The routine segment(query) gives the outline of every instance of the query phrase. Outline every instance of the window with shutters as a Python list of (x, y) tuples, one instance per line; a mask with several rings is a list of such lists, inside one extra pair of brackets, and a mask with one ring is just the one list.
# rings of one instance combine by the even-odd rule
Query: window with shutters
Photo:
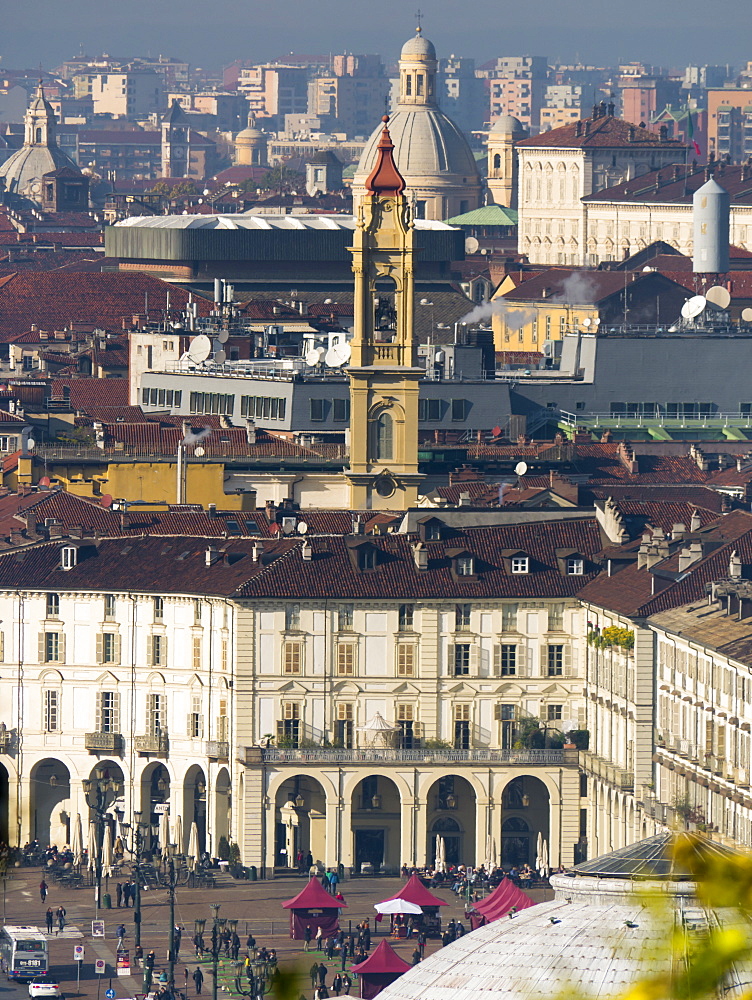
[(116, 600), (114, 595), (110, 594), (104, 594), (104, 619), (109, 621), (114, 619), (116, 614)]
[(166, 730), (166, 696), (159, 693), (147, 693), (147, 734), (153, 736), (159, 736)]
[(194, 616), (194, 625), (200, 625), (202, 621), (202, 606), (203, 602), (200, 598), (196, 598), (193, 602)]
[(337, 644), (336, 651), (337, 676), (353, 676), (355, 673), (355, 654), (356, 648), (355, 643), (347, 642), (341, 642)]
[(529, 571), (529, 558), (526, 556), (513, 556), (511, 559), (511, 570), (512, 574), (519, 575), (527, 574)]
[(561, 644), (550, 644), (547, 648), (547, 672), (548, 676), (563, 676), (564, 672), (564, 646)]
[(41, 634), (41, 651), (40, 662), (52, 663), (64, 661), (64, 637), (62, 633), (56, 632), (46, 632)]
[(104, 664), (115, 664), (120, 662), (120, 636), (115, 633), (108, 632), (98, 636), (98, 662)]
[(153, 635), (148, 638), (149, 646), (149, 665), (154, 666), (161, 666), (166, 664), (166, 650), (167, 642), (166, 637), (159, 635)]
[(564, 604), (551, 604), (548, 609), (548, 631), (564, 631)]
[(288, 631), (296, 631), (300, 630), (300, 606), (297, 602), (293, 604), (287, 604), (285, 607), (285, 629)]
[(466, 603), (455, 605), (455, 631), (466, 631), (470, 629), (471, 617), (471, 605)]
[(283, 673), (286, 675), (298, 675), (302, 673), (302, 663), (303, 647), (301, 642), (283, 642)]
[(190, 738), (201, 738), (203, 734), (203, 720), (201, 708), (201, 695), (192, 695), (191, 700), (191, 710), (188, 716), (188, 734)]
[(164, 620), (164, 600), (160, 597), (154, 597), (153, 602), (153, 618), (155, 622), (160, 622)]
[(76, 566), (78, 550), (75, 546), (64, 546), (61, 551), (61, 567), (64, 571), (68, 571)]
[(515, 676), (517, 673), (517, 647), (513, 644), (502, 644), (500, 648), (500, 676)]
[(562, 719), (562, 710), (563, 706), (560, 704), (547, 704), (547, 713), (546, 717), (548, 721), (558, 721)]
[(60, 609), (60, 598), (58, 593), (48, 593), (46, 600), (46, 618), (58, 618)]
[(228, 705), (227, 700), (223, 699), (219, 701), (219, 713), (217, 719), (217, 726), (216, 730), (217, 736), (217, 740), (225, 742), (229, 740), (229, 728)]
[(471, 745), (470, 705), (456, 705), (454, 709), (454, 745), (455, 749), (469, 750)]
[(60, 728), (60, 691), (52, 689), (48, 689), (43, 692), (43, 728), (45, 732), (57, 732)]
[(118, 692), (108, 691), (98, 692), (97, 705), (97, 731), (101, 733), (120, 733), (119, 705), (119, 696)]
[(300, 705), (295, 702), (282, 702), (282, 718), (277, 725), (277, 739), (285, 744), (294, 747), (299, 746), (301, 734)]
[(454, 646), (453, 667), (454, 676), (468, 675), (470, 671), (470, 643), (461, 643)]
[(202, 639), (200, 635), (194, 635), (192, 638), (192, 667), (195, 672), (200, 671), (202, 666)]
[(397, 723), (401, 731), (400, 736), (400, 748), (405, 749), (414, 749), (417, 737), (414, 706), (409, 704), (397, 704)]
[(221, 670), (225, 673), (229, 667), (229, 643), (227, 638), (223, 637), (221, 641)]
[(347, 703), (341, 703), (337, 705), (337, 717), (335, 721), (335, 741), (337, 745), (351, 749), (354, 744), (353, 738), (354, 730), (354, 705)]
[(415, 675), (415, 669), (417, 648), (415, 644), (411, 643), (397, 643), (397, 675), (403, 677), (411, 677)]
[(512, 703), (501, 703), (496, 705), (494, 713), (495, 719), (501, 723), (500, 730), (500, 745), (502, 749), (512, 749), (516, 736), (516, 705)]
[(354, 614), (354, 604), (343, 604), (338, 607), (337, 616), (337, 630), (340, 632), (349, 632), (353, 630)]
[(456, 572), (457, 576), (464, 577), (473, 576), (475, 572), (474, 557), (470, 555), (462, 555), (457, 557), (456, 562)]
[(4, 633), (0, 631), (0, 662), (4, 662), (5, 658), (4, 643)]
[(400, 632), (411, 632), (414, 628), (414, 604), (399, 604), (399, 621), (398, 628)]

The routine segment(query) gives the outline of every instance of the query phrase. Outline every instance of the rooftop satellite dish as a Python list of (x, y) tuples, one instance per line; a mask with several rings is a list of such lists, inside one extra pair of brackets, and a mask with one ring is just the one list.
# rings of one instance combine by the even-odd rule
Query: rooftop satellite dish
[(725, 286), (717, 285), (710, 288), (705, 295), (706, 300), (712, 304), (723, 310), (727, 309), (731, 302), (731, 295)]
[(752, 308), (747, 307), (742, 312), (741, 317), (744, 322), (752, 322)]
[(586, 318), (582, 321), (582, 325), (586, 328), (590, 326), (592, 322), (590, 318)]
[(218, 335), (217, 339), (220, 344), (223, 344), (227, 342), (229, 338), (229, 330), (222, 330)]
[(225, 350), (220, 350), (214, 353), (214, 359), (215, 363), (219, 364), (223, 364), (227, 360), (227, 356)]
[(205, 450), (203, 446), (199, 445), (194, 448), (193, 455), (201, 459), (205, 454)]
[(269, 530), (272, 535), (276, 535), (280, 533), (282, 527), (276, 522), (270, 525)]
[(479, 247), (479, 243), (478, 239), (472, 236), (468, 236), (465, 241), (465, 252), (468, 254), (473, 254), (478, 252)]
[(28, 452), (34, 449), (36, 445), (36, 441), (31, 437), (26, 440), (26, 448)]
[(681, 309), (681, 314), (684, 319), (693, 319), (700, 315), (706, 307), (706, 298), (700, 295), (696, 295), (687, 300), (683, 305)]
[(297, 526), (297, 532), (301, 535), (305, 535), (308, 531), (308, 525), (305, 521), (300, 521)]
[(206, 360), (211, 352), (212, 346), (210, 338), (202, 334), (195, 337), (190, 343), (188, 353), (188, 359), (195, 364), (199, 364)]
[(592, 324), (596, 327), (600, 325), (601, 321), (600, 317), (596, 317), (592, 320)]
[(107, 494), (101, 497), (100, 504), (103, 508), (110, 508), (113, 502), (113, 498), (111, 494)]
[(492, 436), (495, 437), (500, 437), (502, 432), (501, 426), (497, 425), (492, 428)]
[(351, 353), (350, 345), (346, 344), (336, 344), (327, 351), (325, 357), (325, 362), (327, 366), (334, 368), (341, 367), (349, 361)]
[(313, 348), (306, 352), (304, 359), (307, 366), (312, 367), (318, 365), (321, 359), (321, 349)]
[(521, 461), (516, 464), (515, 468), (515, 472), (517, 476), (524, 476), (528, 470), (528, 466), (526, 462)]

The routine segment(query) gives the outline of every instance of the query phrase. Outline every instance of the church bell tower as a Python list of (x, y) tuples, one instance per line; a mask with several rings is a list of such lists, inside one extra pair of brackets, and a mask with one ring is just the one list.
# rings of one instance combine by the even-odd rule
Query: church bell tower
[(365, 183), (365, 196), (359, 208), (352, 251), (354, 276), (354, 336), (351, 344), (350, 387), (350, 466), (346, 474), (350, 484), (350, 504), (353, 509), (405, 509), (416, 504), (421, 476), (418, 470), (418, 405), (419, 381), (426, 373), (417, 364), (417, 344), (414, 333), (414, 229), (408, 201), (404, 194), (405, 182), (393, 159), (393, 146), (385, 117), (375, 165)]

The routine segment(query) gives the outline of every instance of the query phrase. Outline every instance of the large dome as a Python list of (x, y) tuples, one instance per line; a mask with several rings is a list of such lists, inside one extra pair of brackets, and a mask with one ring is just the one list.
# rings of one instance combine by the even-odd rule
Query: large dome
[[(433, 954), (382, 991), (382, 1000), (469, 1000), (538, 1000), (568, 993), (584, 998), (624, 996), (630, 984), (645, 976), (668, 972), (678, 957), (670, 955), (666, 943), (677, 920), (690, 930), (739, 921), (738, 911), (704, 910), (694, 895), (694, 884), (672, 862), (674, 834), (664, 834), (592, 862), (550, 879), (556, 898), (487, 924)], [(742, 985), (752, 979), (752, 965), (746, 958), (735, 969), (735, 980)], [(725, 997), (740, 997), (745, 991), (732, 985), (724, 987)], [(703, 846), (711, 851), (720, 846), (704, 840)], [(640, 877), (640, 891), (636, 891), (634, 876)], [(656, 905), (656, 895), (668, 903)]]
[(0, 178), (4, 179), (6, 192), (34, 199), (41, 194), (42, 178), (45, 174), (67, 166), (79, 173), (79, 169), (75, 162), (56, 145), (44, 146), (28, 146), (24, 145), (0, 166)]
[(418, 28), (415, 35), (404, 44), (401, 51), (401, 59), (405, 59), (413, 57), (421, 57), (436, 60), (436, 52), (433, 43), (422, 35), (422, 30)]
[[(394, 155), (398, 168), (410, 187), (411, 178), (433, 176), (438, 180), (440, 174), (464, 175), (468, 184), (477, 182), (477, 164), (463, 133), (447, 116), (437, 109), (398, 107), (388, 122), (389, 131), (395, 147)], [(366, 145), (361, 156), (356, 176), (369, 174), (376, 160), (376, 149), (384, 126), (380, 125), (373, 133)]]

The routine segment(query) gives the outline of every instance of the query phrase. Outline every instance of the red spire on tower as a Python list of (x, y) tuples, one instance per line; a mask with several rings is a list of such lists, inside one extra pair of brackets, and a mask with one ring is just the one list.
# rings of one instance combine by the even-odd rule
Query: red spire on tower
[(394, 146), (387, 125), (390, 116), (386, 115), (382, 119), (384, 126), (377, 148), (378, 157), (375, 165), (365, 183), (365, 189), (367, 193), (385, 196), (398, 196), (404, 191), (406, 183), (399, 171), (393, 157)]

